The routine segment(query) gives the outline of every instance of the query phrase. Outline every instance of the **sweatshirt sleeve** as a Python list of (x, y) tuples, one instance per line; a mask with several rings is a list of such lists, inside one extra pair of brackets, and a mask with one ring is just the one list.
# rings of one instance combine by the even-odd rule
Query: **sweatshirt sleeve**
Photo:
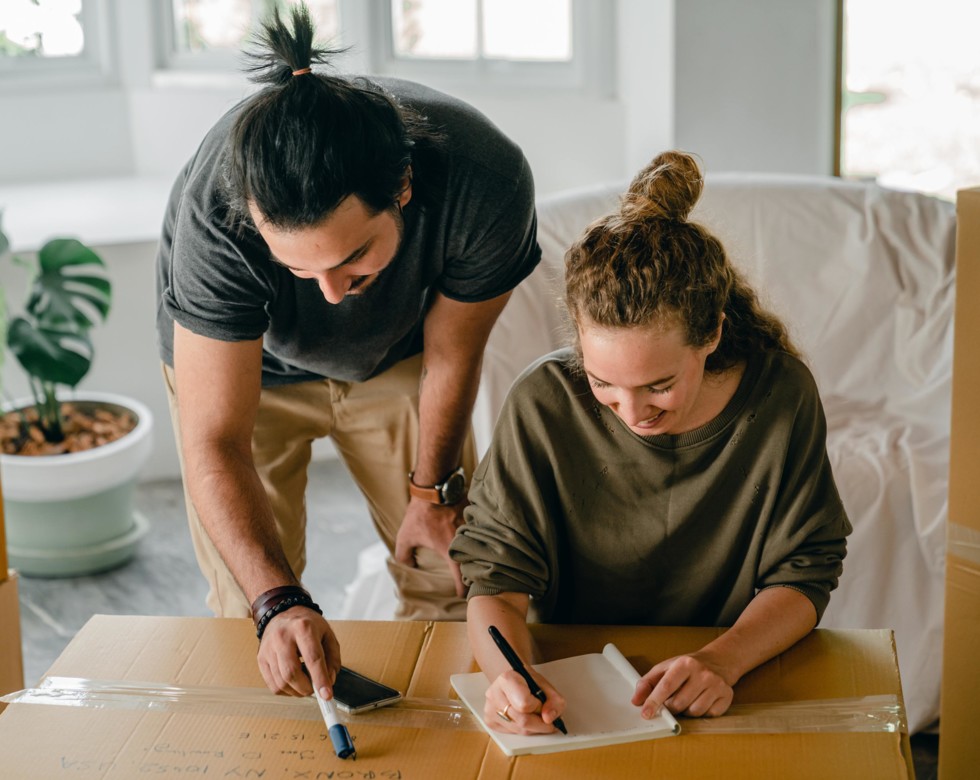
[(778, 586), (790, 587), (807, 596), (814, 604), (819, 622), (829, 602), (830, 592), (837, 586), (846, 553), (846, 537), (852, 530), (836, 486), (826, 448), (826, 422), (815, 384), (807, 371), (807, 381), (801, 390), (800, 401), (786, 453), (779, 493), (764, 545), (757, 589)]
[(489, 450), (474, 475), (469, 495), (470, 504), (465, 511), (466, 523), (459, 529), (450, 549), (451, 556), (460, 566), (464, 583), (469, 587), (468, 596), (493, 595), (503, 592), (519, 592), (541, 599), (552, 584), (556, 563), (549, 552), (554, 550), (554, 527), (549, 517), (551, 509), (548, 496), (554, 494), (552, 472), (546, 456), (547, 440), (540, 435), (540, 427), (534, 423), (532, 410), (537, 406), (528, 391), (528, 383), (526, 379), (515, 384), (501, 412)]

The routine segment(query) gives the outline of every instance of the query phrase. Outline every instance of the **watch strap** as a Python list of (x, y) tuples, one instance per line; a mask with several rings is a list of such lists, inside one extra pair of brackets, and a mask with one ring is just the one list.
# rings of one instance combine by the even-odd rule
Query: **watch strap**
[(440, 504), (442, 503), (440, 490), (438, 486), (420, 486), (415, 483), (412, 476), (414, 472), (409, 475), (409, 492), (411, 496), (425, 500), (431, 503)]
[(447, 505), (452, 502), (445, 501), (445, 492), (448, 482), (458, 473), (462, 475), (462, 467), (457, 467), (434, 485), (430, 486), (421, 486), (414, 482), (414, 471), (409, 473), (409, 491), (411, 496), (439, 505)]

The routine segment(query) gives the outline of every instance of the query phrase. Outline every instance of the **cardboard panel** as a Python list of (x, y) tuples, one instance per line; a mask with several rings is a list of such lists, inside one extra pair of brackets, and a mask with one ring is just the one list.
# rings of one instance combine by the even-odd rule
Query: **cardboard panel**
[[(256, 663), (257, 643), (252, 622), (248, 619), (120, 616), (96, 615), (86, 623), (48, 671), (47, 676), (84, 677), (99, 680), (135, 681), (164, 681), (186, 686), (214, 686), (266, 688)], [(403, 691), (408, 689), (429, 625), (423, 622), (333, 621), (332, 625), (342, 648), (342, 662), (351, 668)]]
[(950, 461), (942, 690), (940, 719), (939, 776), (941, 780), (972, 776), (980, 764), (980, 742), (977, 738), (976, 716), (980, 699), (980, 666), (977, 662), (977, 649), (980, 645), (980, 559), (980, 547), (970, 543), (980, 535), (980, 435), (980, 350), (978, 343), (980, 328), (980, 188), (959, 191), (957, 199), (956, 291)]
[[(11, 571), (4, 581), (0, 581), (0, 696), (24, 688), (24, 678), (18, 596), (18, 580), (16, 572)], [(0, 704), (0, 710), (5, 705)]]
[(447, 622), (433, 623), (423, 652), (414, 673), (409, 695), (419, 698), (448, 699), (457, 698), (449, 679), (452, 674), (477, 671), (478, 669), (470, 651), (465, 623)]

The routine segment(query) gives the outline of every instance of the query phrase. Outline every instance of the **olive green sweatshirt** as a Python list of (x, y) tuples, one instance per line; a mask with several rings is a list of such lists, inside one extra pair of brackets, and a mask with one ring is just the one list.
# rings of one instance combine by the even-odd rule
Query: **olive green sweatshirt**
[(838, 494), (826, 452), (826, 423), (813, 376), (800, 361), (780, 351), (750, 361), (733, 398), (718, 417), (701, 427), (679, 435), (638, 436), (594, 398), (585, 376), (570, 367), (568, 351), (549, 354), (525, 371), (510, 392), (496, 426), (491, 447), (475, 473), (464, 524), (450, 548), (472, 596), (521, 591), (531, 596), (532, 618), (542, 622), (657, 625), (732, 625), (760, 588), (789, 586), (812, 600), (819, 619), (840, 576), (850, 526)]

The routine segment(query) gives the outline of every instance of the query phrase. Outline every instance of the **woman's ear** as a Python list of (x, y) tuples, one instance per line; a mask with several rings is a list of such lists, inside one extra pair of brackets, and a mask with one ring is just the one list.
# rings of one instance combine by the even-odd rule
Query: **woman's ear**
[(723, 311), (720, 316), (719, 322), (713, 338), (709, 345), (709, 350), (708, 354), (715, 352), (719, 346), (726, 317)]

